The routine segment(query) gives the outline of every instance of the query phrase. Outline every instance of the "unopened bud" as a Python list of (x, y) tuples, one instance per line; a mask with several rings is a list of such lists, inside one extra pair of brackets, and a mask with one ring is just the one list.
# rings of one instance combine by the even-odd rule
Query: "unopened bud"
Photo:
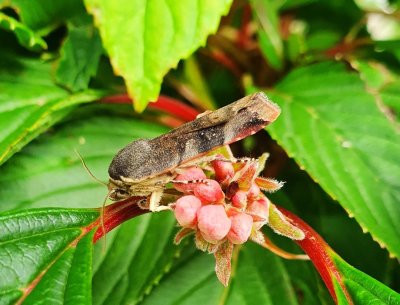
[(248, 205), (246, 211), (249, 214), (253, 216), (255, 222), (256, 221), (261, 221), (265, 222), (268, 221), (269, 213), (269, 209), (270, 203), (269, 199), (264, 196), (259, 199), (248, 203)]
[(253, 183), (250, 188), (250, 189), (247, 194), (247, 196), (249, 200), (250, 201), (254, 200), (259, 196), (260, 192), (260, 188), (254, 183)]
[(250, 236), (252, 228), (253, 222), (253, 218), (249, 215), (245, 213), (241, 212), (236, 212), (229, 216), (229, 217), (231, 221), (231, 228), (227, 236), (228, 240), (232, 242), (234, 244), (242, 244), (247, 241)]
[(179, 224), (183, 227), (187, 227), (194, 228), (197, 222), (197, 212), (201, 206), (201, 201), (196, 197), (192, 195), (188, 195), (180, 198), (176, 201), (174, 210), (175, 216)]
[[(215, 172), (215, 180), (216, 180), (221, 183), (228, 181), (234, 176), (234, 170), (233, 166), (231, 162), (216, 160), (211, 162)], [(221, 155), (217, 155), (217, 157), (223, 158), (223, 156)]]
[(241, 209), (244, 208), (246, 208), (247, 204), (247, 192), (239, 190), (233, 195), (231, 199), (232, 203), (233, 206)]
[(211, 179), (207, 179), (202, 183), (196, 184), (196, 185), (193, 190), (195, 196), (199, 198), (202, 202), (203, 203), (207, 204), (214, 203), (220, 203), (224, 200), (225, 196), (221, 188), (221, 187), (217, 181)]
[(202, 235), (205, 240), (211, 243), (216, 243), (226, 237), (231, 227), (231, 222), (226, 213), (225, 208), (221, 205), (207, 205), (200, 208), (197, 213), (198, 227)]

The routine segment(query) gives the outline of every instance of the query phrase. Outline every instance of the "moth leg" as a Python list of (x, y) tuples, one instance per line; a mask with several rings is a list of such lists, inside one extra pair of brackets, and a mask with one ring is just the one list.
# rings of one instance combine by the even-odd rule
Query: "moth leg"
[(160, 203), (163, 193), (163, 189), (158, 189), (160, 190), (153, 191), (150, 196), (149, 201), (149, 210), (153, 212), (158, 212), (166, 210), (171, 210), (171, 207), (162, 205), (160, 205)]
[(181, 184), (195, 184), (199, 183), (208, 184), (208, 181), (205, 179), (198, 179), (196, 180), (171, 180), (172, 183)]

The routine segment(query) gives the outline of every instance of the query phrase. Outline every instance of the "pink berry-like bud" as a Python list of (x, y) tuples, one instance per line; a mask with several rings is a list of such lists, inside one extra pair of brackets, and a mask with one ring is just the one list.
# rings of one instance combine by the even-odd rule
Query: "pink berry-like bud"
[(203, 170), (196, 166), (193, 166), (188, 168), (184, 170), (184, 172), (176, 176), (174, 180), (178, 181), (182, 181), (184, 183), (174, 183), (174, 188), (179, 191), (185, 193), (192, 193), (194, 188), (197, 184), (195, 183), (189, 183), (192, 181), (208, 179), (203, 171)]
[(231, 228), (227, 236), (228, 239), (234, 244), (242, 244), (247, 241), (251, 233), (253, 223), (253, 219), (251, 216), (241, 212), (237, 212), (235, 213), (234, 213), (229, 217), (231, 221)]
[(239, 190), (233, 195), (231, 199), (232, 203), (232, 205), (238, 208), (246, 208), (247, 204), (247, 192)]
[(209, 179), (205, 179), (205, 183), (201, 183), (197, 184), (196, 185), (193, 190), (194, 191), (194, 195), (202, 201), (202, 203), (208, 204), (213, 203), (220, 203), (224, 200), (225, 196), (221, 188), (221, 187), (217, 181)]
[(223, 205), (207, 205), (200, 208), (197, 213), (198, 227), (204, 239), (210, 243), (216, 243), (224, 238), (228, 233), (231, 227), (231, 222), (227, 215)]
[(251, 201), (255, 199), (259, 196), (260, 192), (260, 188), (254, 183), (253, 183), (250, 188), (249, 192), (248, 192), (247, 196), (250, 202)]
[(179, 224), (183, 227), (187, 227), (194, 228), (197, 222), (197, 212), (201, 206), (201, 201), (196, 197), (192, 195), (188, 195), (180, 198), (176, 201), (174, 210), (175, 216)]
[[(215, 178), (219, 183), (225, 182), (231, 179), (234, 175), (234, 169), (232, 163), (230, 162), (229, 162), (217, 160), (211, 162), (215, 172)], [(222, 158), (224, 157), (221, 155), (217, 155), (217, 157)]]
[(270, 202), (269, 199), (264, 196), (259, 199), (251, 202), (250, 202), (247, 207), (246, 212), (251, 215), (254, 216), (254, 221), (268, 221), (269, 213)]

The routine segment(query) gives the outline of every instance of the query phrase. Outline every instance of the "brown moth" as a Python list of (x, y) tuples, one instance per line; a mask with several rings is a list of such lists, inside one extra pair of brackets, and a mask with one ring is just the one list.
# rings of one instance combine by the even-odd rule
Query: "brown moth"
[(118, 200), (134, 196), (150, 196), (150, 202), (148, 208), (153, 211), (165, 208), (158, 206), (166, 184), (172, 182), (180, 168), (192, 166), (201, 162), (211, 161), (210, 157), (204, 155), (219, 147), (230, 144), (253, 134), (275, 120), (280, 114), (279, 106), (270, 101), (264, 93), (259, 92), (245, 97), (217, 110), (201, 114), (193, 121), (187, 123), (165, 134), (153, 139), (141, 139), (134, 141), (119, 151), (113, 159), (108, 170), (110, 177), (108, 187), (110, 191), (110, 199)]

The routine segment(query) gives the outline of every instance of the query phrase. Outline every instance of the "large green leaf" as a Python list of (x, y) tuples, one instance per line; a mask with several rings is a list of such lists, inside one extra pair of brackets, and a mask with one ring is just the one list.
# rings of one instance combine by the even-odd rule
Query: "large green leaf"
[[(343, 283), (352, 299), (354, 305), (372, 304), (381, 305), (400, 305), (400, 295), (386, 286), (348, 264), (335, 254), (334, 256), (334, 260), (339, 272), (340, 272), (343, 279)], [(336, 291), (338, 295), (338, 304), (343, 305), (348, 304), (341, 290), (340, 286), (336, 283)]]
[(91, 296), (92, 235), (85, 229), (98, 218), (99, 212), (95, 210), (49, 209), (40, 209), (0, 214), (0, 294), (1, 304), (13, 304), (24, 300), (24, 304), (81, 304), (90, 304)]
[[(214, 271), (214, 260), (212, 256), (202, 253), (193, 254), (180, 260), (174, 267), (170, 274), (166, 275), (159, 283), (144, 300), (144, 304), (230, 304), (234, 305), (245, 304), (298, 304), (294, 292), (294, 288), (289, 279), (288, 274), (280, 258), (255, 244), (250, 244), (241, 248), (238, 257), (234, 258), (234, 275), (228, 288), (224, 288), (217, 280)], [(189, 242), (193, 242), (191, 237)]]
[(135, 101), (135, 109), (139, 111), (143, 110), (149, 101), (155, 101), (160, 91), (162, 79), (169, 69), (176, 67), (179, 60), (187, 57), (200, 46), (204, 45), (208, 35), (215, 32), (222, 15), (226, 14), (231, 4), (232, 0), (215, 1), (211, 0), (171, 1), (157, 0), (153, 1), (127, 0), (109, 1), (105, 0), (85, 0), (88, 11), (92, 13), (100, 30), (104, 46), (108, 52), (115, 72), (124, 77), (129, 94)]
[(282, 106), (282, 117), (268, 128), (272, 135), (302, 167), (306, 169), (312, 177), (358, 221), (381, 245), (387, 247), (392, 254), (400, 257), (400, 245), (398, 241), (400, 237), (400, 168), (400, 136), (394, 127), (380, 111), (371, 95), (366, 92), (361, 81), (356, 74), (347, 71), (343, 65), (329, 62), (298, 69), (289, 74), (270, 94), (270, 98)]
[(104, 94), (100, 91), (94, 91), (90, 90), (71, 95), (65, 90), (55, 85), (51, 77), (51, 63), (47, 63), (37, 60), (16, 58), (8, 55), (3, 54), (3, 59), (0, 64), (0, 164), (4, 162), (13, 154), (39, 134), (58, 121), (72, 110), (74, 105), (95, 100)]

